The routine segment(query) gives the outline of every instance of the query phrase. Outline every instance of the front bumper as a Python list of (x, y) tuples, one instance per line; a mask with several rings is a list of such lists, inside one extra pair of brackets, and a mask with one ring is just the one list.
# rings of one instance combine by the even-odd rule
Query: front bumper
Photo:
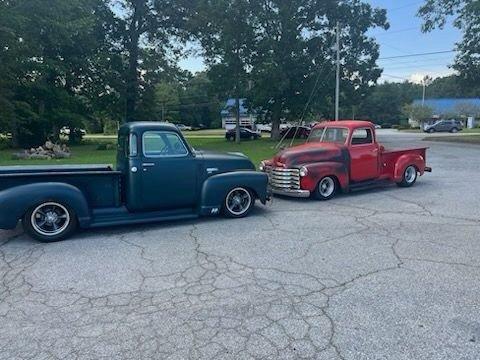
[(307, 190), (287, 189), (283, 189), (271, 187), (271, 190), (273, 194), (285, 196), (300, 198), (306, 198), (310, 197), (311, 193)]

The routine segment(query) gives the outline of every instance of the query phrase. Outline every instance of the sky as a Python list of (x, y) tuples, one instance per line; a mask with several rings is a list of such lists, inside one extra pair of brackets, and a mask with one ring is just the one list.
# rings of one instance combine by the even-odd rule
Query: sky
[[(404, 57), (391, 59), (390, 57), (395, 57), (415, 54), (453, 50), (456, 42), (460, 41), (461, 33), (449, 24), (442, 30), (436, 30), (425, 34), (421, 32), (422, 20), (416, 16), (418, 9), (424, 1), (404, 0), (370, 0), (369, 3), (376, 7), (387, 9), (387, 15), (390, 27), (387, 31), (380, 29), (373, 29), (370, 33), (380, 45), (380, 57), (378, 63), (384, 70), (379, 82), (402, 82), (406, 80), (418, 82), (426, 75), (433, 77), (445, 76), (454, 72), (447, 66), (453, 63), (454, 53), (447, 53), (424, 56)], [(195, 73), (204, 69), (202, 58), (192, 56), (181, 61), (180, 66)]]

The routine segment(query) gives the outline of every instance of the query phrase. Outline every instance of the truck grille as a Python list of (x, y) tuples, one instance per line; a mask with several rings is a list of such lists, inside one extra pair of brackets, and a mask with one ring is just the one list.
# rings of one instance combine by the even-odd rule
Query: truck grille
[(268, 167), (264, 169), (268, 175), (270, 184), (273, 188), (286, 189), (291, 189), (296, 190), (300, 189), (300, 180), (299, 169), (289, 169), (274, 167)]

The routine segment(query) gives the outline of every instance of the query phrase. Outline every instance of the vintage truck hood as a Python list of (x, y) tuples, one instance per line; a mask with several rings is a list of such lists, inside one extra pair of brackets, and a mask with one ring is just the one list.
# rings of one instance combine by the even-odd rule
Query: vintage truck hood
[(335, 161), (338, 162), (347, 162), (349, 158), (349, 153), (345, 146), (331, 143), (307, 143), (285, 149), (278, 153), (271, 161), (273, 166), (283, 166), (287, 168), (300, 166), (304, 164), (315, 162)]
[(255, 167), (248, 157), (241, 153), (237, 153), (231, 152), (226, 153), (207, 151), (195, 151), (197, 157), (202, 159), (205, 169), (217, 169), (215, 173), (227, 172), (237, 170), (255, 170)]

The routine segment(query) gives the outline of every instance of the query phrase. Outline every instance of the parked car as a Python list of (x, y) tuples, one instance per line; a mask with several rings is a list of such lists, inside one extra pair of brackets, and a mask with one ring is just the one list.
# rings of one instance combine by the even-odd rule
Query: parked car
[(256, 129), (261, 132), (266, 132), (270, 133), (272, 130), (272, 124), (256, 124)]
[(190, 131), (193, 129), (191, 128), (193, 127), (182, 124), (176, 124), (177, 128), (182, 131)]
[(430, 133), (439, 132), (448, 132), (455, 133), (464, 129), (462, 123), (456, 120), (440, 120), (431, 125), (426, 125), (424, 128), (424, 132)]
[(373, 125), (375, 126), (375, 129), (380, 129), (383, 127), (381, 125), (377, 124)]
[(294, 126), (287, 129), (282, 130), (281, 133), (282, 138), (287, 139), (292, 139), (293, 137), (302, 139), (306, 139), (310, 135), (311, 129), (310, 127), (304, 126)]
[[(70, 135), (71, 131), (72, 130), (68, 127), (62, 127), (60, 130), (60, 134), (66, 136)], [(85, 136), (87, 132), (86, 131), (86, 130), (78, 128), (76, 128), (73, 130), (78, 132), (83, 136)]]
[(312, 195), (318, 199), (325, 200), (332, 198), (340, 191), (345, 192), (364, 189), (386, 183), (395, 183), (400, 186), (407, 187), (412, 186), (416, 181), (418, 175), (423, 175), (425, 171), (431, 171), (431, 168), (426, 166), (426, 148), (422, 147), (396, 150), (388, 150), (376, 141), (375, 126), (371, 122), (363, 121), (322, 122), (313, 128), (309, 138), (305, 144), (285, 149), (276, 155), (273, 159), (265, 160), (260, 164), (260, 169), (268, 174), (271, 188), (274, 194), (298, 197), (308, 197)]
[(228, 217), (239, 218), (248, 215), (258, 198), (264, 205), (268, 198), (267, 189), (268, 178), (266, 174), (255, 171), (255, 167), (247, 157), (241, 154), (224, 154), (196, 151), (191, 148), (177, 128), (171, 124), (151, 122), (137, 122), (123, 125), (118, 132), (117, 170), (108, 165), (84, 165), (0, 167), (0, 229), (14, 229), (20, 219), (27, 233), (40, 240), (47, 242), (61, 240), (72, 234), (78, 227), (83, 228), (184, 219), (222, 213)]
[[(247, 128), (240, 128), (240, 138), (243, 139), (257, 140), (257, 139), (261, 138), (261, 134)], [(235, 128), (226, 131), (225, 138), (230, 141), (234, 141), (236, 137), (236, 130)]]

